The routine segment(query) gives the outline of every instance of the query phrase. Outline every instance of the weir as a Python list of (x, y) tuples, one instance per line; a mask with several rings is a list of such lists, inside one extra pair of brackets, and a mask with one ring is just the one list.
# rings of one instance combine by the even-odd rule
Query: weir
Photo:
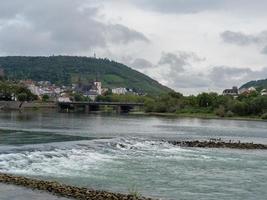
[(60, 112), (65, 111), (69, 112), (70, 111), (77, 112), (81, 112), (88, 113), (93, 112), (100, 111), (100, 107), (106, 106), (104, 107), (110, 107), (117, 111), (115, 112), (122, 113), (127, 113), (136, 108), (142, 108), (144, 105), (144, 103), (124, 102), (57, 102), (58, 111)]

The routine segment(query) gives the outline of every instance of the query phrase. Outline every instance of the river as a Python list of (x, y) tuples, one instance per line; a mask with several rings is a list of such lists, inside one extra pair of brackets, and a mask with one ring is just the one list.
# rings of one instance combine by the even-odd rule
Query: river
[(261, 150), (206, 149), (194, 148), (182, 148), (168, 144), (163, 140), (200, 139), (219, 138), (227, 140), (261, 143), (267, 144), (267, 123), (258, 121), (220, 120), (185, 118), (172, 118), (124, 115), (103, 115), (44, 112), (1, 112), (0, 117), (0, 172), (8, 173), (49, 180), (56, 180), (62, 183), (124, 193), (134, 190), (145, 196), (167, 200), (176, 199), (203, 199), (207, 200), (220, 199), (234, 199), (239, 200), (253, 199), (262, 200), (267, 198), (267, 151)]

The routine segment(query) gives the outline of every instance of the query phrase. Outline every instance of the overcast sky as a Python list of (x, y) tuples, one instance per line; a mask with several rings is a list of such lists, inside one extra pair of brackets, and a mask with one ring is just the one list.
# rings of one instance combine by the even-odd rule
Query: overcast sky
[(94, 51), (98, 57), (106, 57), (123, 63), (150, 76), (165, 85), (185, 94), (194, 94), (204, 91), (220, 91), (235, 85), (240, 86), (247, 81), (255, 79), (267, 78), (267, 0), (261, 0), (117, 0), (7, 0), (0, 0), (0, 55), (72, 55), (93, 56)]

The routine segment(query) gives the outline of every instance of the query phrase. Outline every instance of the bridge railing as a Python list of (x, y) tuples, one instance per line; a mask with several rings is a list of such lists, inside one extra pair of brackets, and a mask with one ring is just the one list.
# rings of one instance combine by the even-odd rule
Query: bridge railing
[(60, 105), (102, 105), (119, 106), (144, 106), (144, 103), (127, 102), (56, 102)]

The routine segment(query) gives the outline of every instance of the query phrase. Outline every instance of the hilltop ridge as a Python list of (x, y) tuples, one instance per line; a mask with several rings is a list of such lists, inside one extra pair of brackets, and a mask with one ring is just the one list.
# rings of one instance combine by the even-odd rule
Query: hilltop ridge
[(36, 81), (46, 80), (56, 84), (60, 84), (69, 85), (76, 82), (80, 77), (83, 82), (87, 82), (91, 81), (97, 77), (102, 82), (104, 87), (114, 88), (115, 87), (124, 87), (133, 89), (137, 91), (156, 95), (154, 94), (166, 93), (172, 91), (171, 89), (161, 84), (155, 80), (144, 74), (126, 66), (126, 65), (107, 59), (86, 57), (70, 56), (51, 56), (47, 57), (43, 56), (38, 56), (34, 57), (30, 56), (9, 56), (5, 57), (0, 57), (0, 67), (5, 70), (5, 75), (10, 79), (24, 79), (22, 80), (30, 79)]
[(252, 87), (259, 88), (267, 88), (267, 79), (263, 79), (259, 80), (256, 80), (250, 81), (246, 83), (240, 87), (241, 89), (244, 88), (248, 88)]

